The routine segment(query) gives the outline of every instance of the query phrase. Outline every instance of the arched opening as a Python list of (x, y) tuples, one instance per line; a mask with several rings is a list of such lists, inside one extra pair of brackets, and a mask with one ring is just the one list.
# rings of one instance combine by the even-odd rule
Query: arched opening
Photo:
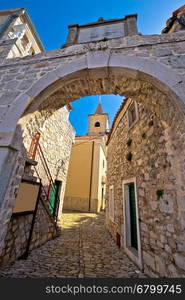
[(100, 127), (100, 122), (97, 121), (94, 126), (96, 127)]

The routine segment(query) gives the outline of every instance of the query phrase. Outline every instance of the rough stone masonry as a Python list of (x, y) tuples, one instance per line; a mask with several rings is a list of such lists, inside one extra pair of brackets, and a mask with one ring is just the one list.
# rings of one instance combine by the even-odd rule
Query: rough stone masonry
[[(173, 161), (174, 183), (172, 192), (173, 196), (172, 200), (177, 207), (176, 224), (178, 231), (173, 233), (184, 239), (185, 209), (184, 201), (185, 193), (183, 189), (185, 174), (184, 158), (185, 128), (184, 116), (185, 102), (185, 31), (180, 31), (164, 35), (152, 35), (144, 36), (137, 33), (131, 35), (103, 40), (72, 45), (61, 49), (43, 52), (37, 55), (13, 59), (6, 59), (7, 55), (10, 50), (12, 41), (2, 41), (0, 45), (1, 56), (0, 61), (0, 159), (0, 229), (0, 254), (4, 246), (5, 240), (16, 194), (15, 190), (20, 182), (22, 168), (19, 169), (19, 178), (15, 179), (19, 164), (18, 160), (22, 152), (22, 138), (25, 128), (25, 119), (31, 117), (34, 112), (41, 114), (46, 110), (50, 115), (69, 102), (84, 96), (98, 94), (116, 94), (128, 96), (150, 108), (165, 128), (165, 134), (169, 137), (166, 145), (168, 154)], [(184, 273), (184, 241), (174, 257)], [(149, 264), (147, 258), (150, 253), (146, 251), (144, 258), (145, 264)], [(159, 259), (163, 259), (160, 252)], [(149, 227), (144, 228), (149, 231)], [(176, 274), (176, 270), (171, 273)]]
[[(127, 113), (132, 100), (127, 98), (127, 102), (123, 104), (118, 114), (109, 138), (108, 147), (108, 165), (107, 176), (108, 180), (107, 189), (107, 201), (109, 201), (109, 190), (112, 185), (114, 188), (114, 220), (111, 220), (107, 211), (106, 225), (116, 241), (117, 233), (121, 238), (121, 245), (132, 260), (134, 252), (128, 247), (126, 237), (128, 233), (126, 204), (123, 186), (125, 182), (132, 182), (134, 177), (136, 181), (136, 188), (138, 207), (138, 223), (141, 241), (139, 245), (139, 235), (138, 238), (138, 252), (135, 256), (135, 261), (146, 273), (152, 277), (185, 277), (185, 251), (184, 246), (185, 242), (184, 229), (185, 224), (183, 211), (184, 201), (184, 196), (181, 201), (181, 197), (184, 193), (184, 186), (180, 184), (179, 178), (181, 165), (178, 160), (176, 149), (178, 142), (173, 134), (173, 125), (166, 127), (162, 119), (158, 118), (157, 114), (151, 110), (151, 106), (138, 102), (138, 118), (133, 126), (129, 128), (128, 125)], [(162, 111), (162, 105), (166, 106), (166, 115), (169, 110), (168, 104), (158, 100), (160, 96), (156, 93), (155, 107)], [(127, 153), (133, 154), (131, 160), (127, 160)], [(157, 196), (156, 191), (162, 191), (161, 197)], [(144, 258), (139, 262), (139, 251)], [(175, 189), (178, 184), (178, 191)]]

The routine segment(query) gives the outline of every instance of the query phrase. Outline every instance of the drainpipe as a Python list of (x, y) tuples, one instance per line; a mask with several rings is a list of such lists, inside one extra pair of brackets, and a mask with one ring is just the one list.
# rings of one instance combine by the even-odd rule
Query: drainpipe
[(15, 18), (19, 17), (26, 12), (25, 11), (24, 9), (20, 9), (14, 12), (6, 18), (4, 22), (2, 22), (4, 23), (0, 25), (0, 39), (2, 38), (11, 24), (13, 22)]
[(94, 140), (92, 144), (92, 148), (91, 163), (91, 168), (90, 181), (89, 196), (89, 213), (91, 209), (91, 199), (92, 187), (92, 183), (93, 169), (94, 155)]

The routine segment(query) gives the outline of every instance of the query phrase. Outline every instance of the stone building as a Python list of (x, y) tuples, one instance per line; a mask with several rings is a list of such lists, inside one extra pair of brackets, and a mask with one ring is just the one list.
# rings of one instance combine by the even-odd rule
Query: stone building
[[(22, 142), (19, 156), (17, 159), (17, 174), (14, 178), (14, 182), (17, 186), (14, 192), (10, 186), (10, 193), (16, 197), (4, 244), (0, 257), (0, 265), (3, 265), (23, 255), (28, 254), (28, 248), (32, 249), (39, 246), (48, 240), (58, 235), (57, 220), (61, 218), (68, 166), (72, 144), (75, 136), (74, 130), (69, 121), (69, 113), (72, 108), (70, 104), (67, 105), (55, 111), (50, 111), (43, 108), (41, 112), (37, 111), (30, 115), (25, 115), (20, 126), (17, 127), (20, 134), (19, 138)], [(18, 57), (28, 56), (41, 53), (44, 49), (40, 40), (34, 29), (29, 17), (24, 9), (16, 9), (12, 10), (0, 11), (0, 36), (3, 44), (8, 44), (9, 48), (7, 54), (7, 59)], [(40, 179), (42, 184), (41, 193), (39, 189)], [(40, 197), (37, 210), (36, 212), (37, 201)], [(34, 221), (34, 210), (36, 213), (36, 218)], [(9, 87), (14, 90), (14, 84)], [(31, 228), (34, 225), (33, 233)], [(26, 86), (23, 84), (22, 89)]]
[(176, 32), (182, 30), (184, 30), (185, 26), (185, 5), (183, 5), (183, 6), (173, 12), (171, 17), (167, 20), (166, 25), (166, 26), (162, 31), (162, 33), (171, 33)]
[[(59, 196), (60, 200), (57, 214), (59, 220), (61, 217), (66, 183), (68, 168), (69, 161), (71, 152), (71, 148), (74, 141), (75, 133), (73, 128), (69, 121), (69, 114), (71, 109), (72, 109), (71, 105), (67, 105), (62, 108), (58, 110), (48, 117), (47, 115), (41, 118), (34, 116), (30, 119), (28, 121), (24, 120), (25, 124), (25, 129), (23, 135), (23, 140), (24, 146), (28, 152), (28, 156), (35, 160), (37, 163), (33, 175), (37, 177), (42, 179), (42, 183), (49, 194), (48, 190), (54, 185), (57, 192), (53, 200), (55, 202)], [(32, 149), (31, 145), (35, 138), (35, 134), (39, 136), (38, 145)]]
[(105, 197), (106, 169), (106, 146), (107, 132), (109, 128), (109, 122), (107, 113), (103, 113), (101, 104), (99, 103), (94, 114), (90, 114), (89, 119), (88, 134), (85, 136), (77, 136), (75, 139), (75, 144), (73, 145), (71, 155), (65, 195), (64, 205), (64, 209), (71, 210), (75, 210), (89, 212), (99, 212), (100, 210), (105, 208)]
[(176, 169), (176, 158), (171, 147), (171, 139), (169, 135), (169, 130), (163, 121), (159, 119), (155, 112), (141, 103), (134, 101), (129, 97), (122, 104), (116, 116), (108, 139), (107, 172), (107, 204), (106, 219), (107, 227), (110, 232), (119, 246), (123, 247), (128, 256), (142, 269), (151, 276), (174, 277), (178, 276), (185, 277), (185, 258), (184, 239), (182, 235), (182, 227), (185, 223), (180, 226), (178, 219), (178, 214), (177, 197), (175, 185), (178, 179)]
[(7, 58), (22, 57), (29, 55), (33, 55), (45, 50), (38, 35), (35, 30), (34, 26), (31, 21), (28, 14), (24, 8), (20, 8), (16, 9), (2, 10), (0, 12), (0, 39), (3, 43), (8, 45), (9, 49), (9, 54), (8, 52)]

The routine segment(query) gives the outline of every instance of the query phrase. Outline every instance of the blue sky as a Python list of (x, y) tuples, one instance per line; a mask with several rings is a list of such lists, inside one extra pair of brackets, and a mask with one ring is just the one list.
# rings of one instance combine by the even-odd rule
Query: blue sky
[[(121, 18), (128, 14), (138, 13), (138, 31), (144, 34), (159, 34), (165, 26), (166, 20), (170, 17), (172, 12), (181, 6), (185, 4), (184, 0), (91, 0), (93, 1), (85, 0), (0, 0), (0, 9), (23, 7), (27, 9), (31, 19), (34, 24), (46, 50), (60, 48), (61, 45), (65, 43), (67, 32), (67, 26), (70, 24), (84, 24), (96, 21), (100, 16), (106, 19)], [(78, 135), (82, 135), (87, 133), (87, 115), (93, 113), (98, 103), (98, 96), (91, 96), (72, 103), (74, 109), (71, 114), (70, 119)], [(102, 95), (102, 104), (104, 111), (109, 113), (111, 122), (122, 101), (121, 97), (117, 96), (110, 96)]]

